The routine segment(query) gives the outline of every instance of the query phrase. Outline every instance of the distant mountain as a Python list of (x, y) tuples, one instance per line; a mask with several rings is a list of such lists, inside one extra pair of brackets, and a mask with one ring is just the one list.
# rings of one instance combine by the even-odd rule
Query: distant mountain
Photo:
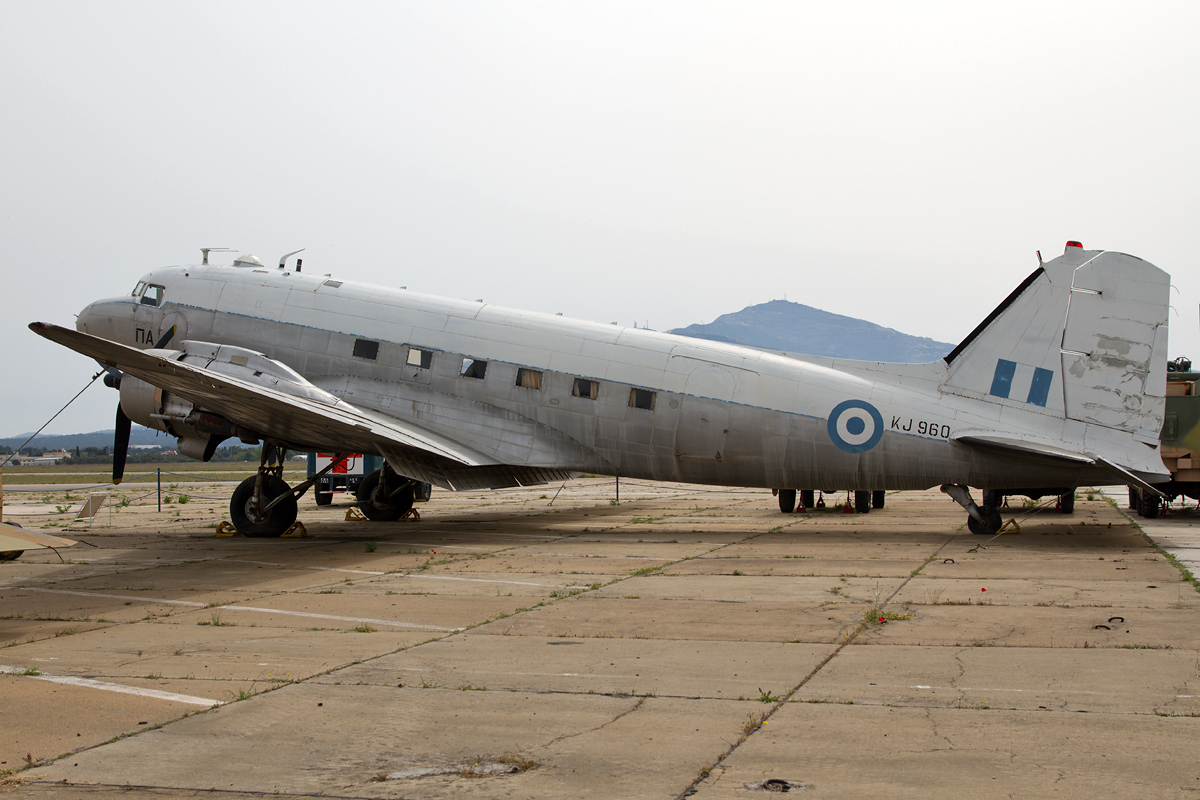
[[(51, 451), (60, 449), (73, 450), (77, 447), (106, 447), (112, 448), (114, 439), (114, 429), (86, 433), (59, 435), (38, 435), (27, 446), (41, 452)], [(134, 424), (131, 430), (130, 445), (159, 445), (173, 448), (175, 444), (174, 438), (148, 428)], [(11, 449), (23, 445), (29, 434), (0, 439), (0, 447)]]
[(791, 301), (775, 300), (721, 316), (709, 324), (696, 324), (670, 331), (674, 334), (786, 352), (873, 361), (922, 363), (942, 359), (955, 345), (910, 335), (863, 320), (831, 313)]

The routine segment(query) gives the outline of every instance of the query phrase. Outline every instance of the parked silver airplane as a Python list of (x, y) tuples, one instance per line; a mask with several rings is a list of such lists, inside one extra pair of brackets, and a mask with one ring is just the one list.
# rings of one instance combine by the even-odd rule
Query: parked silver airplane
[[(32, 331), (99, 361), (110, 371), (105, 382), (120, 389), (114, 480), (120, 480), (131, 419), (178, 437), (179, 452), (206, 461), (227, 437), (265, 444), (259, 471), (236, 488), (230, 508), (235, 527), (247, 535), (278, 536), (296, 519), (298, 499), (313, 481), (291, 488), (280, 478), (286, 450), (375, 453), (387, 461), (359, 487), (367, 516), (395, 520), (411, 506), (415, 481), (454, 490), (507, 487), (561, 480), (575, 472), (781, 490), (785, 511), (797, 488), (838, 487), (868, 492), (939, 486), (967, 510), (970, 530), (987, 534), (1000, 528), (999, 501), (1005, 494), (1063, 494), (1081, 484), (1131, 483), (1145, 487), (1168, 478), (1158, 452), (1164, 409), (1169, 275), (1137, 257), (1068, 244), (1062, 256), (1042, 264), (943, 360), (926, 364), (886, 364), (780, 353), (332, 279), (286, 268), (286, 255), (275, 269), (245, 255), (227, 267), (205, 264), (158, 269), (143, 277), (129, 296), (92, 302), (77, 318), (77, 330), (33, 322)], [(982, 508), (972, 500), (968, 486), (985, 488)]]

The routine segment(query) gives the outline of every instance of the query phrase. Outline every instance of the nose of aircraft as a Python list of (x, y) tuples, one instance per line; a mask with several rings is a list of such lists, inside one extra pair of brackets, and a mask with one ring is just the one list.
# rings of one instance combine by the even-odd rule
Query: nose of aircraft
[(95, 325), (96, 307), (99, 302), (93, 302), (86, 306), (76, 317), (76, 330), (90, 334)]
[(82, 332), (108, 339), (132, 344), (132, 328), (135, 306), (128, 298), (109, 298), (96, 301), (86, 306), (76, 317), (76, 329)]

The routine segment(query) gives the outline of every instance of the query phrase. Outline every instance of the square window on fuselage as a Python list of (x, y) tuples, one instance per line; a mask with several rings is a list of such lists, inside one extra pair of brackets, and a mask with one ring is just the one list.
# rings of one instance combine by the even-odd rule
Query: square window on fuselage
[(488, 363), (487, 361), (469, 358), (464, 358), (462, 364), (460, 373), (462, 377), (478, 379), (484, 379)]
[(647, 410), (653, 410), (654, 406), (656, 393), (648, 390), (634, 388), (630, 390), (629, 407)]
[(372, 360), (376, 360), (378, 356), (379, 346), (379, 342), (370, 340), (356, 339), (352, 353), (354, 357)]
[(525, 388), (536, 389), (541, 389), (543, 371), (521, 368), (517, 370), (516, 386)]
[(430, 369), (432, 365), (433, 351), (426, 350), (410, 346), (407, 357), (407, 365), (414, 366), (423, 369)]
[(591, 380), (580, 378), (576, 378), (573, 384), (572, 395), (577, 397), (596, 400), (598, 393), (598, 382)]

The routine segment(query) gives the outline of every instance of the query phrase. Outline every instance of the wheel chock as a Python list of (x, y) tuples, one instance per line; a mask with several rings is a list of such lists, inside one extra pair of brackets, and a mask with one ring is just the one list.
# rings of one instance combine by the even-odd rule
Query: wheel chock
[(415, 521), (419, 521), (421, 518), (420, 514), (415, 508), (411, 508), (402, 515), (400, 519), (409, 519)]
[(1011, 527), (1011, 533), (1020, 533), (1020, 528), (1015, 518), (1011, 518), (1005, 522), (997, 532), (997, 536), (1005, 532)]
[(303, 538), (307, 537), (307, 530), (301, 521), (297, 520), (281, 535), (281, 538)]
[(215, 532), (215, 537), (232, 537), (241, 535), (231, 523), (227, 521), (221, 521), (217, 526)]
[(367, 520), (367, 518), (357, 506), (352, 506), (347, 509), (345, 516), (345, 521), (358, 521)]

